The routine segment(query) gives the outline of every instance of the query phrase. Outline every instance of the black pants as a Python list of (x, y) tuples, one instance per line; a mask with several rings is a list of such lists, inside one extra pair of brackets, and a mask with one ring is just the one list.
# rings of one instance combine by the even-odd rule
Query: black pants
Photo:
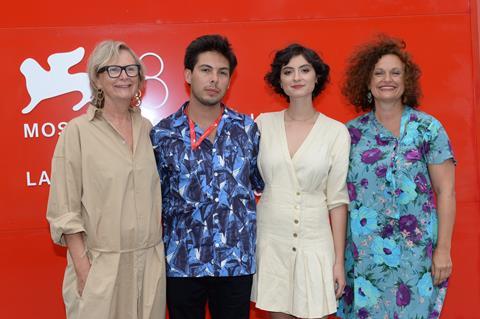
[(205, 311), (207, 300), (210, 313), (212, 319), (248, 319), (250, 310), (250, 297), (252, 282), (252, 274), (247, 276), (225, 277), (178, 278), (174, 277), (167, 277), (167, 305), (170, 319), (205, 319)]

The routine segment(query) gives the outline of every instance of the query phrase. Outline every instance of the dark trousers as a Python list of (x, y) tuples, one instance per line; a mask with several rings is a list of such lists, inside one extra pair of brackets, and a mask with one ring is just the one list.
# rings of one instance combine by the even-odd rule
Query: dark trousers
[(212, 319), (248, 319), (250, 308), (250, 297), (252, 282), (252, 274), (247, 276), (225, 277), (211, 277), (187, 278), (167, 277), (167, 305), (170, 319), (205, 319), (205, 310), (207, 302)]

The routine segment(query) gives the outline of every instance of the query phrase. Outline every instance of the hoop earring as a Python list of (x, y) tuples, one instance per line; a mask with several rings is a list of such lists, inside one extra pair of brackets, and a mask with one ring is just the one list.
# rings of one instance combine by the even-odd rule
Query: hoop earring
[(141, 105), (142, 101), (141, 96), (142, 98), (142, 94), (141, 90), (138, 90), (136, 94), (134, 95), (133, 100), (133, 106), (135, 107), (139, 107)]
[(367, 100), (367, 103), (370, 104), (373, 102), (373, 97), (371, 91), (369, 91), (366, 96)]
[(104, 104), (104, 93), (102, 89), (98, 89), (96, 92), (96, 93), (91, 102), (95, 107), (99, 108), (103, 108)]

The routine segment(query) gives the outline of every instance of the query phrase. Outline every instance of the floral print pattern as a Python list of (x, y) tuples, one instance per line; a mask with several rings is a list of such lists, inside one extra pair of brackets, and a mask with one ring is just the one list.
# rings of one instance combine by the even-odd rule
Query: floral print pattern
[(346, 261), (347, 285), (337, 315), (343, 318), (423, 318), (427, 319), (439, 317), (447, 287), (447, 281), (437, 287), (432, 284), (431, 261), (437, 238), (437, 216), (432, 188), (428, 172), (428, 164), (439, 164), (449, 159), (454, 159), (448, 137), (440, 122), (433, 117), (406, 106), (401, 119), (400, 136), (396, 137), (376, 120), (375, 113), (371, 112), (361, 116), (347, 124), (351, 137), (350, 163), (347, 186), (351, 202), (349, 207), (350, 215), (347, 239)]

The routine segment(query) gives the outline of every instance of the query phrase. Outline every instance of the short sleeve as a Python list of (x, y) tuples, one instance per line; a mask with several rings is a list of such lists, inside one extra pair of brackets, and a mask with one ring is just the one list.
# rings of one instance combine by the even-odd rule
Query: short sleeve
[(446, 131), (442, 125), (438, 120), (434, 119), (429, 125), (425, 134), (425, 138), (424, 151), (426, 155), (426, 160), (428, 164), (440, 164), (444, 162), (449, 159), (452, 159), (456, 163), (452, 148)]
[(253, 190), (257, 193), (261, 193), (263, 190), (265, 185), (258, 168), (258, 164), (257, 162), (260, 144), (260, 132), (257, 126), (257, 123), (253, 123), (251, 128), (250, 133), (252, 144), (252, 153), (250, 165), (250, 179), (252, 186)]
[(85, 231), (84, 224), (81, 213), (82, 180), (81, 179), (82, 174), (81, 159), (80, 137), (77, 125), (70, 123), (64, 130), (59, 138), (53, 155), (51, 173), (51, 183), (48, 202), (47, 213), (47, 219), (50, 225), (51, 236), (53, 241), (57, 244), (64, 246), (66, 245), (63, 235), (77, 233)]
[(262, 129), (262, 123), (264, 118), (264, 114), (262, 112), (260, 115), (255, 118), (255, 122), (257, 126), (260, 133), (261, 135)]
[(150, 137), (154, 153), (157, 166), (158, 172), (163, 183), (162, 175), (166, 175), (165, 174), (161, 174), (162, 160), (164, 158), (162, 153), (163, 149), (160, 144), (162, 135), (159, 126), (159, 123), (150, 130)]
[(330, 210), (341, 205), (350, 203), (347, 190), (346, 181), (349, 163), (350, 141), (350, 136), (347, 128), (343, 126), (337, 135), (336, 139), (332, 146), (332, 162), (327, 180), (326, 193), (328, 210)]

